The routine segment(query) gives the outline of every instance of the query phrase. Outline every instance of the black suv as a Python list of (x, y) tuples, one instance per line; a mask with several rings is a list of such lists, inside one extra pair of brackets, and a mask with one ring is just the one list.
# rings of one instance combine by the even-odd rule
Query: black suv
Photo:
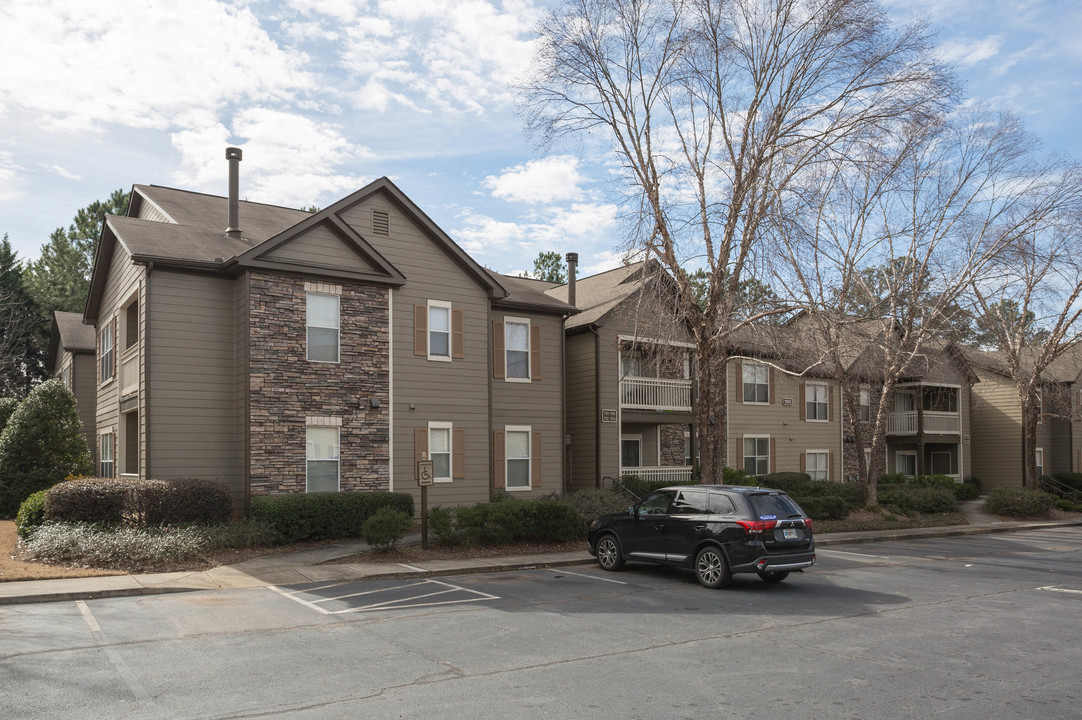
[(601, 516), (591, 523), (588, 538), (590, 553), (596, 557), (601, 569), (619, 570), (626, 560), (642, 561), (693, 569), (700, 583), (707, 588), (722, 588), (730, 581), (732, 573), (757, 573), (765, 582), (780, 582), (792, 571), (801, 571), (815, 563), (812, 521), (786, 493), (777, 490), (737, 486), (697, 485), (667, 487), (655, 491), (625, 512)]

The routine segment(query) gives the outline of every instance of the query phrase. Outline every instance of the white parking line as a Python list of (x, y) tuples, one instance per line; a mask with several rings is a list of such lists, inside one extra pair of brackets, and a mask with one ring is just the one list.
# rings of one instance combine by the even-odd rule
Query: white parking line
[(1054, 592), (1064, 593), (1071, 594), (1077, 594), (1082, 595), (1082, 590), (1077, 590), (1057, 587), (1055, 586), (1046, 586), (1037, 588), (1039, 590), (1044, 590)]
[[(273, 591), (320, 613), (328, 615), (362, 612), (384, 609), (398, 609), (461, 604), (489, 600), (499, 600), (498, 596), (435, 580), (426, 580), (420, 583), (411, 583), (336, 596), (310, 601), (275, 586), (267, 586)], [(335, 610), (329, 610), (319, 604), (331, 601), (346, 601), (352, 598), (362, 597), (392, 591), (400, 591), (407, 588), (420, 589), (426, 585), (438, 585), (446, 588), (438, 591), (376, 602), (365, 605)], [(417, 602), (454, 592), (467, 593), (470, 597), (449, 600)]]
[(568, 575), (618, 584), (626, 585), (629, 583), (613, 579), (578, 573), (565, 571), (549, 568), (550, 571), (554, 573), (558, 573), (562, 575)]
[(865, 558), (877, 560), (885, 559), (884, 556), (873, 555), (825, 549), (817, 548), (815, 553), (818, 555), (835, 556), (844, 556), (858, 558)]
[(305, 606), (322, 614), (331, 614), (329, 611), (294, 595), (290, 592), (274, 586), (267, 586), (268, 589), (277, 593), (287, 598)]
[(101, 632), (101, 627), (84, 601), (78, 599), (75, 603), (89, 629), (93, 633), (97, 633)]

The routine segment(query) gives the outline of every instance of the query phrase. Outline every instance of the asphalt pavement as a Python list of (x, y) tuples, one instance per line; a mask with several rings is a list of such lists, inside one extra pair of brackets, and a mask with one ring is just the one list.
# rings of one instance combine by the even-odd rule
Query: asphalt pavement
[[(570, 552), (510, 555), (494, 557), (428, 561), (413, 563), (364, 563), (322, 564), (330, 561), (364, 552), (370, 547), (359, 539), (301, 551), (263, 556), (239, 563), (201, 571), (139, 574), (48, 580), (0, 582), (0, 605), (184, 592), (377, 579), (442, 577), (455, 574), (486, 573), (590, 564), (595, 561), (585, 549)], [(986, 513), (982, 499), (959, 503), (970, 524), (935, 528), (818, 534), (815, 539), (817, 547), (928, 538), (987, 534), (1082, 525), (1082, 519), (1031, 521), (1004, 521)], [(419, 544), (420, 535), (406, 537), (402, 544)]]

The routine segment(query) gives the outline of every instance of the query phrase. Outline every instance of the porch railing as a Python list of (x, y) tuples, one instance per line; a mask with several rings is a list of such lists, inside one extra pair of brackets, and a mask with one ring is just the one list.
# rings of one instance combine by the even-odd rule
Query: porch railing
[(627, 377), (620, 380), (620, 396), (623, 407), (633, 409), (691, 411), (691, 380), (674, 380), (655, 378)]
[[(956, 434), (961, 432), (961, 422), (959, 413), (928, 411), (923, 412), (924, 420), (924, 434)], [(915, 435), (918, 431), (918, 411), (888, 412), (887, 421), (887, 433), (895, 435)]]
[(621, 476), (628, 475), (637, 476), (640, 480), (649, 482), (662, 481), (674, 484), (689, 483), (693, 477), (693, 467), (688, 466), (640, 467), (620, 467)]

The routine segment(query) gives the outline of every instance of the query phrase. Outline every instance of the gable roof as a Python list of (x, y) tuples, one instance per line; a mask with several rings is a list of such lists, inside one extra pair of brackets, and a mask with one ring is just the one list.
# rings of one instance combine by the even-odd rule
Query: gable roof
[[(973, 367), (997, 374), (1007, 378), (1011, 377), (1006, 355), (1000, 350), (986, 350), (960, 345), (955, 345), (956, 352), (962, 357)], [(1057, 383), (1072, 383), (1080, 379), (1082, 375), (1082, 348), (1077, 347), (1063, 353), (1049, 364), (1042, 376), (1047, 381)], [(1025, 352), (1023, 356), (1031, 354)]]
[(55, 370), (60, 351), (64, 350), (74, 353), (94, 353), (96, 349), (96, 329), (92, 326), (83, 324), (83, 318), (82, 314), (59, 311), (54, 311), (46, 364), (47, 371), (51, 373)]
[[(568, 331), (598, 323), (641, 287), (643, 283), (644, 262), (637, 262), (594, 275), (576, 279), (576, 306), (580, 312), (567, 320), (565, 327)], [(568, 285), (564, 284), (547, 289), (545, 294), (564, 303), (568, 302)]]
[(508, 294), (505, 298), (493, 301), (494, 306), (502, 308), (519, 309), (538, 312), (568, 315), (579, 312), (576, 308), (550, 295), (546, 291), (560, 284), (536, 279), (505, 275), (491, 271), (487, 271), (504, 287)]

